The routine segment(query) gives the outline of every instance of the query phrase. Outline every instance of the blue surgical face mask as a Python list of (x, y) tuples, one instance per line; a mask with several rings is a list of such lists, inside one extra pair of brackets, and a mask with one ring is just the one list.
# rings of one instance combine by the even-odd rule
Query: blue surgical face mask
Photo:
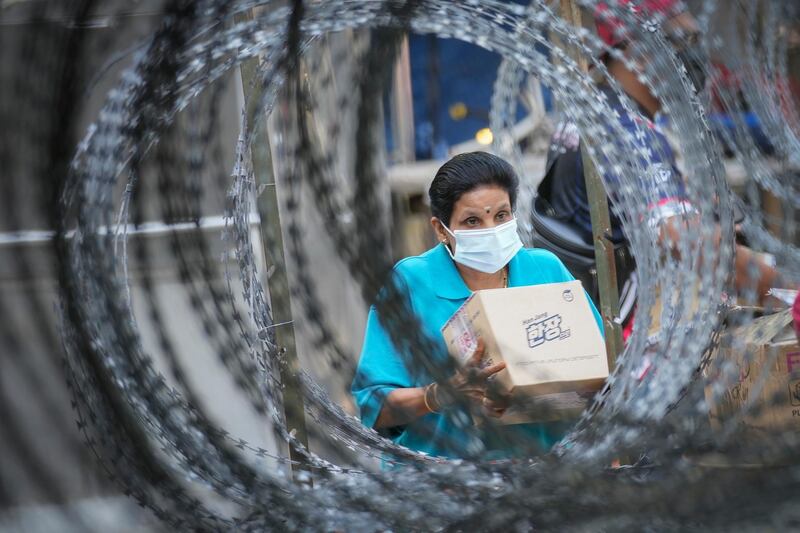
[(443, 224), (444, 229), (455, 238), (455, 254), (445, 245), (453, 260), (463, 265), (485, 273), (495, 273), (504, 267), (523, 246), (518, 234), (516, 219), (510, 221), (488, 229), (462, 230), (452, 231)]

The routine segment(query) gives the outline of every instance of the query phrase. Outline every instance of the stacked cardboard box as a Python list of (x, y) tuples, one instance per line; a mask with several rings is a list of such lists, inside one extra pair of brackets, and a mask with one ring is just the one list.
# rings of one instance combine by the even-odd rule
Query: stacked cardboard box
[(743, 326), (735, 328), (723, 335), (719, 347), (705, 372), (707, 380), (705, 392), (712, 426), (717, 432), (725, 424), (735, 420), (748, 438), (757, 439), (777, 430), (800, 429), (800, 349), (792, 324), (791, 310), (787, 310), (759, 318)]

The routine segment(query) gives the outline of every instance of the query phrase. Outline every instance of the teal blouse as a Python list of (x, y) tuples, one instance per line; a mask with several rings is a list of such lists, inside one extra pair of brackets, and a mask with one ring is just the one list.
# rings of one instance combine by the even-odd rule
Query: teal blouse
[[(506, 457), (514, 454), (514, 450), (503, 449), (497, 442), (508, 442), (508, 438), (523, 438), (527, 446), (546, 451), (566, 433), (570, 424), (565, 421), (493, 427), (491, 434), (474, 427), (470, 417), (461, 412), (427, 414), (404, 426), (384, 432), (398, 444), (414, 450), (432, 455), (453, 458), (482, 454), (484, 458)], [(440, 244), (421, 255), (403, 259), (393, 268), (399, 283), (407, 289), (411, 307), (428, 337), (439, 348), (430, 357), (441, 358), (448, 357), (440, 328), (471, 294), (444, 246)], [(374, 426), (387, 395), (396, 388), (423, 387), (432, 381), (407, 370), (405, 359), (389, 339), (374, 306), (369, 311), (361, 356), (351, 388), (363, 424), (370, 428)], [(550, 252), (542, 249), (521, 249), (509, 263), (509, 287), (543, 284), (570, 281), (574, 279), (560, 260)], [(599, 329), (603, 331), (600, 315), (589, 300)]]

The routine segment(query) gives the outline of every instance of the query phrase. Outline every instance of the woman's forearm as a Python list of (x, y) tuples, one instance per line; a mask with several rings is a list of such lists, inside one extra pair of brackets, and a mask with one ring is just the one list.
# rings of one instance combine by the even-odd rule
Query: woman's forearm
[(405, 425), (430, 412), (424, 401), (425, 388), (421, 387), (413, 388), (398, 388), (389, 393), (384, 402), (383, 406), (374, 426), (375, 429), (399, 426)]

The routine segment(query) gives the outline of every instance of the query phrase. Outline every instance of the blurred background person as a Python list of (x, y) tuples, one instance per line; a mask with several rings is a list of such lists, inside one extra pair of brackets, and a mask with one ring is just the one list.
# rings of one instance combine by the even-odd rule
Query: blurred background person
[[(666, 239), (677, 255), (680, 235), (699, 225), (696, 209), (687, 195), (684, 178), (679, 171), (673, 149), (654, 119), (661, 109), (661, 102), (639, 78), (639, 74), (626, 66), (624, 62), (606, 53), (602, 59), (609, 73), (637, 107), (639, 115), (633, 116), (625, 110), (613, 88), (602, 82), (599, 87), (607, 98), (613, 112), (619, 115), (620, 124), (636, 138), (647, 158), (642, 165), (647, 169), (641, 178), (643, 187), (656, 191), (659, 200), (648, 207), (649, 214), (645, 223), (658, 230), (660, 239)], [(566, 122), (558, 125), (553, 135), (545, 170), (545, 176), (538, 188), (538, 199), (545, 214), (566, 223), (581, 235), (586, 243), (592, 244), (592, 226), (581, 153), (581, 142), (576, 126)], [(677, 0), (650, 0), (639, 5), (642, 15), (660, 15), (665, 17), (663, 28), (669, 41), (674, 44), (676, 54), (686, 67), (690, 79), (697, 91), (704, 89), (706, 65), (703, 52), (699, 45), (699, 32), (696, 20)], [(734, 283), (741, 299), (748, 288), (755, 286), (757, 304), (764, 305), (770, 288), (783, 283), (775, 269), (748, 247), (736, 244)], [(607, 45), (621, 50), (632, 59), (628, 46), (628, 36), (621, 33), (621, 24), (611, 18), (603, 18), (604, 5), (600, 5), (596, 22), (598, 34)], [(616, 243), (626, 243), (622, 223), (615, 208), (614, 198), (610, 195), (611, 240)], [(632, 312), (625, 322), (625, 336), (631, 334)], [(605, 181), (616, 181), (618, 177), (606, 175)], [(621, 283), (620, 287), (627, 291), (636, 290)]]

